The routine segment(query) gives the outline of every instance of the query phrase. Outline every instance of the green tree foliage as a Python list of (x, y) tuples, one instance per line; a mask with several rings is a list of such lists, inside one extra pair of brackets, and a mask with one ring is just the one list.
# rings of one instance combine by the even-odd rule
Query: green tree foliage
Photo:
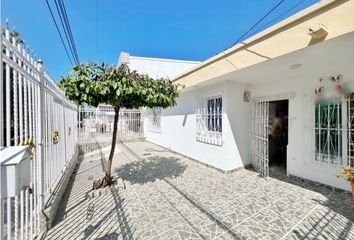
[(177, 86), (167, 79), (154, 79), (146, 75), (141, 75), (134, 71), (130, 71), (127, 65), (122, 65), (117, 68), (109, 65), (94, 63), (82, 64), (71, 69), (67, 77), (60, 79), (59, 87), (64, 90), (66, 96), (73, 101), (80, 105), (84, 103), (94, 106), (101, 104), (109, 104), (113, 106), (115, 110), (115, 115), (113, 129), (112, 145), (108, 161), (108, 166), (106, 174), (104, 178), (94, 182), (94, 188), (103, 187), (112, 184), (114, 181), (111, 174), (111, 168), (115, 148), (119, 111), (122, 107), (129, 109), (143, 107), (159, 107), (166, 108), (175, 105), (178, 94)]

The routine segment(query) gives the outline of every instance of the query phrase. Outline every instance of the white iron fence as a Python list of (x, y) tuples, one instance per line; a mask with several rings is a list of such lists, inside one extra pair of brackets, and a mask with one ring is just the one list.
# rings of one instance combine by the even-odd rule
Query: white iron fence
[(32, 181), (29, 187), (21, 191), (19, 195), (13, 198), (1, 199), (0, 212), (0, 239), (33, 239), (39, 232), (41, 225), (41, 212), (46, 202), (72, 159), (76, 156), (77, 132), (77, 107), (65, 98), (64, 94), (44, 71), (42, 62), (35, 60), (32, 54), (10, 34), (7, 26), (2, 40), (2, 63), (0, 69), (3, 73), (0, 79), (0, 146), (6, 147), (20, 145), (29, 145), (33, 151), (30, 171)]
[[(110, 144), (112, 140), (113, 127), (115, 111), (111, 106), (105, 105), (101, 105), (96, 108), (88, 106), (83, 106), (80, 108), (79, 121), (79, 140), (83, 148), (85, 144), (98, 143), (106, 143)], [(143, 137), (143, 111), (139, 109), (121, 109), (119, 112), (119, 116), (117, 138), (118, 141), (124, 141), (135, 140), (139, 139)]]

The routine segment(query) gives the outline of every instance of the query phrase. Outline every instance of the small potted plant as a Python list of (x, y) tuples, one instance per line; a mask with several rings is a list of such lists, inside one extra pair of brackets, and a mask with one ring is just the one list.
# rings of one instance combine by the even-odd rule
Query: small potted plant
[(347, 180), (351, 185), (352, 189), (352, 196), (354, 201), (354, 169), (352, 167), (348, 166), (347, 167), (343, 167), (342, 170), (341, 175), (337, 176), (340, 178), (343, 178)]

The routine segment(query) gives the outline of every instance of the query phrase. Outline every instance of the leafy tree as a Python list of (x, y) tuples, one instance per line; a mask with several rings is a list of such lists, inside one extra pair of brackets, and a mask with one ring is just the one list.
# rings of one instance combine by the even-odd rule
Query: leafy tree
[(97, 106), (100, 104), (109, 104), (113, 106), (115, 113), (113, 131), (112, 144), (105, 176), (101, 179), (94, 182), (94, 188), (104, 187), (110, 185), (114, 182), (111, 172), (113, 156), (114, 155), (117, 131), (117, 125), (119, 118), (119, 109), (124, 108), (129, 109), (143, 107), (159, 107), (166, 108), (175, 105), (178, 94), (177, 85), (173, 84), (170, 80), (164, 79), (153, 79), (147, 75), (141, 75), (134, 71), (130, 71), (127, 65), (122, 65), (117, 68), (109, 65), (94, 63), (88, 63), (76, 66), (70, 71), (67, 77), (60, 79), (59, 87), (64, 90), (66, 96), (72, 100), (79, 104), (86, 103), (93, 106)]

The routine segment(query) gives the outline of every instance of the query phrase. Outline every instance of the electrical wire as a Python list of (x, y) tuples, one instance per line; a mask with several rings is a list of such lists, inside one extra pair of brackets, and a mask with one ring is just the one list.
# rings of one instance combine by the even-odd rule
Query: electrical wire
[(72, 66), (73, 66), (73, 63), (70, 56), (69, 52), (63, 39), (62, 35), (60, 31), (57, 23), (52, 10), (50, 5), (48, 1), (49, 0), (46, 0), (47, 6), (49, 10), (53, 21), (55, 25), (57, 31), (59, 35), (64, 48), (67, 56)]
[(230, 47), (231, 47), (237, 44), (250, 32), (260, 23), (275, 10), (286, 0), (282, 0), (280, 1), (270, 10), (260, 19), (248, 30), (233, 43)]
[(249, 34), (250, 35), (252, 35), (264, 29), (268, 26), (272, 24), (283, 17), (284, 16), (308, 0), (302, 0), (298, 2), (291, 7), (287, 10), (278, 16), (274, 18), (270, 21), (258, 28)]
[(59, 3), (62, 3), (58, 5), (62, 8), (61, 9), (62, 13), (65, 21), (64, 21), (69, 34), (70, 40), (72, 44), (74, 51), (75, 56), (77, 60), (78, 64), (80, 64), (79, 57), (77, 50), (75, 41), (74, 40), (70, 24), (70, 21), (69, 21), (65, 5), (64, 0), (60, 0)]
[(79, 63), (79, 59), (78, 59), (76, 54), (75, 53), (75, 47), (73, 42), (71, 38), (70, 37), (70, 32), (64, 16), (65, 16), (65, 13), (63, 13), (63, 8), (59, 6), (61, 4), (60, 1), (56, 0), (54, 0), (56, 9), (61, 23), (61, 25), (64, 31), (65, 36), (75, 63), (76, 64), (78, 65)]

